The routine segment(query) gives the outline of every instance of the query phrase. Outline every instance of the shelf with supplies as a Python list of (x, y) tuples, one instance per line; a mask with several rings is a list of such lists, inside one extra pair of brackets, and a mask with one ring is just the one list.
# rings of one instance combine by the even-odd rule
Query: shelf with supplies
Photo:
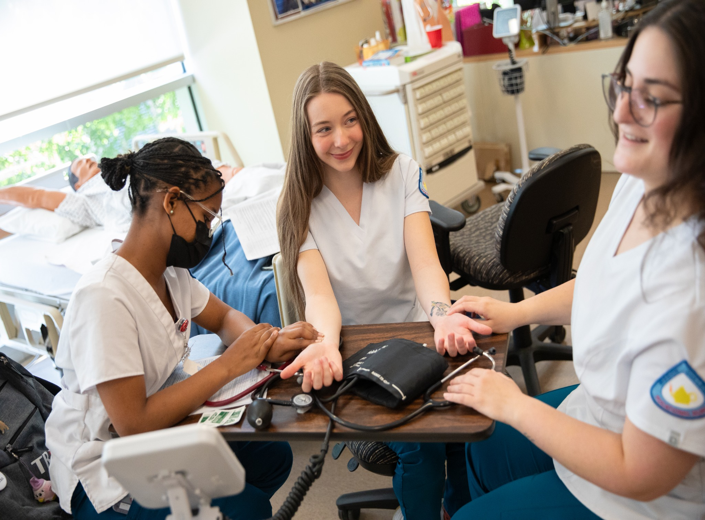
[[(562, 46), (556, 44), (548, 46), (548, 48), (535, 52), (531, 49), (518, 50), (514, 55), (518, 58), (527, 58), (583, 51), (605, 49), (609, 48), (624, 47), (629, 39), (616, 36), (608, 40), (595, 40)], [(507, 52), (490, 54), (466, 57), (462, 58), (464, 63), (471, 63), (502, 60), (507, 58)]]

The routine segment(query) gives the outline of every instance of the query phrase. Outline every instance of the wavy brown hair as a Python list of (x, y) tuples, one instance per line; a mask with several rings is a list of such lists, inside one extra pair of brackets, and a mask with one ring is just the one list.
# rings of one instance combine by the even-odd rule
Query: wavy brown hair
[(355, 109), (363, 136), (363, 143), (357, 161), (357, 166), (365, 183), (375, 182), (385, 177), (398, 155), (388, 143), (375, 117), (369, 104), (358, 85), (345, 69), (333, 63), (323, 62), (307, 69), (298, 77), (293, 96), (291, 141), (284, 184), (278, 205), (277, 218), (278, 233), (286, 280), (285, 284), (299, 317), (303, 318), (305, 314), (304, 292), (297, 273), (299, 250), (306, 238), (312, 201), (322, 190), (324, 177), (322, 164), (312, 145), (310, 123), (307, 116), (307, 105), (316, 96), (322, 93), (333, 93), (343, 95)]
[[(647, 213), (647, 223), (653, 227), (660, 228), (667, 227), (677, 215), (679, 203), (686, 201), (701, 225), (705, 222), (705, 95), (705, 23), (705, 0), (664, 0), (641, 20), (632, 34), (618, 63), (615, 72), (621, 82), (626, 78), (626, 69), (638, 37), (647, 28), (656, 27), (669, 37), (674, 49), (681, 81), (683, 106), (681, 119), (670, 150), (668, 178), (663, 185), (651, 191), (644, 200)], [(610, 124), (616, 139), (619, 139), (618, 128), (610, 112)], [(705, 227), (697, 238), (700, 246), (705, 249)]]

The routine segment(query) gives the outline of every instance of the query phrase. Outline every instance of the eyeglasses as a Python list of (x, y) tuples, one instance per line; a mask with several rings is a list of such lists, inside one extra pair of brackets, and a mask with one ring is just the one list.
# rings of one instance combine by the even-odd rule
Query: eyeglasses
[(186, 197), (191, 202), (195, 203), (202, 209), (214, 218), (210, 222), (209, 237), (212, 237), (213, 235), (222, 224), (222, 208), (220, 209), (218, 215), (204, 205), (202, 204), (193, 197), (180, 189), (180, 193)]
[(625, 86), (619, 79), (617, 74), (602, 74), (603, 91), (606, 102), (611, 111), (615, 110), (617, 100), (621, 98), (622, 93), (626, 93), (629, 98), (629, 107), (632, 118), (642, 127), (648, 127), (654, 123), (659, 107), (672, 104), (682, 104), (682, 101), (662, 101), (652, 97), (642, 90), (636, 88)]

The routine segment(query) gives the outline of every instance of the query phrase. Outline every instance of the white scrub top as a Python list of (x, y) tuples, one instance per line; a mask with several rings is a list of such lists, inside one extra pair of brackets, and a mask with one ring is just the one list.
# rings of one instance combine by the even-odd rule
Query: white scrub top
[(100, 174), (97, 174), (80, 187), (76, 192), (67, 192), (64, 201), (53, 211), (75, 223), (84, 227), (94, 227), (103, 226), (112, 231), (126, 232), (129, 228), (131, 221), (131, 204), (129, 200), (128, 189), (129, 184), (119, 191), (114, 191), (105, 183)]
[(416, 212), (431, 212), (419, 165), (412, 158), (399, 154), (387, 176), (377, 182), (364, 184), (359, 227), (332, 192), (326, 186), (312, 202), (308, 235), (299, 252), (318, 249), (325, 263), (332, 287), (341, 312), (343, 325), (424, 321), (428, 319), (416, 296), (415, 287), (404, 243), (404, 218)]
[[(572, 329), (574, 366), (581, 383), (560, 405), (559, 410), (582, 421), (618, 433), (622, 432), (626, 416), (639, 429), (679, 449), (705, 457), (705, 286), (705, 254), (696, 241), (698, 227), (693, 218), (630, 250), (615, 256), (619, 244), (644, 193), (644, 182), (625, 174), (618, 183), (609, 209), (590, 242), (581, 263), (576, 281), (572, 312)], [(602, 518), (620, 520), (705, 518), (705, 462), (702, 457), (682, 482), (668, 494), (650, 502), (640, 502), (612, 494), (577, 476), (555, 461), (556, 472), (568, 488), (581, 502)]]
[(191, 318), (200, 314), (207, 304), (210, 292), (185, 269), (168, 267), (164, 276), (178, 317), (189, 320), (187, 329), (181, 333), (153, 288), (129, 261), (111, 253), (80, 279), (69, 303), (55, 363), (63, 370), (61, 391), (53, 401), (52, 411), (46, 423), (46, 444), (51, 453), (50, 473), (53, 489), (59, 497), (62, 509), (70, 513), (72, 495), (79, 480), (97, 512), (102, 512), (123, 498), (128, 492), (103, 469), (100, 459), (104, 443), (111, 438), (109, 431), (110, 420), (95, 386), (109, 380), (144, 375), (147, 397), (159, 390), (181, 359), (190, 333)]

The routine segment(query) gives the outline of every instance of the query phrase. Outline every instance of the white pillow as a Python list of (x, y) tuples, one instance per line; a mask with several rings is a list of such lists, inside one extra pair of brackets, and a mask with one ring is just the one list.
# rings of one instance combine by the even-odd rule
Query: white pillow
[(84, 228), (74, 223), (68, 219), (51, 211), (40, 209), (16, 208), (0, 217), (0, 229), (13, 234), (27, 235), (31, 237), (55, 243), (60, 243), (79, 232)]

